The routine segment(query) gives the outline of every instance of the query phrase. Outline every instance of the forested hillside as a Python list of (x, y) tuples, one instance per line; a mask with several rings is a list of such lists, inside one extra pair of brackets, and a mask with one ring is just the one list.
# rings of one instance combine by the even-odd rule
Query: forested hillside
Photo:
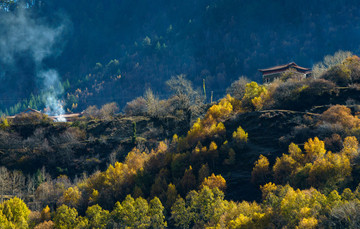
[[(355, 1), (287, 1), (184, 0), (180, 2), (158, 0), (88, 1), (50, 0), (0, 0), (0, 228), (80, 228), (338, 228), (360, 228), (360, 60), (358, 56), (359, 4)], [(295, 60), (299, 65), (313, 68), (309, 78), (290, 68), (271, 82), (262, 85), (257, 69), (285, 63)], [(78, 112), (66, 121), (57, 116), (66, 113)], [(30, 109), (21, 113), (28, 106), (42, 111)]]
[(360, 96), (360, 58), (348, 52), (338, 52), (333, 56), (327, 56), (324, 61), (314, 67), (313, 77), (304, 79), (297, 72), (290, 70), (270, 84), (262, 85), (244, 78), (234, 81), (227, 90), (227, 95), (216, 102), (209, 104), (204, 103), (204, 97), (192, 88), (190, 81), (183, 76), (174, 77), (166, 82), (172, 93), (169, 99), (159, 100), (148, 90), (145, 95), (128, 102), (124, 110), (125, 114), (119, 114), (115, 103), (106, 104), (100, 108), (93, 106), (87, 108), (82, 117), (70, 122), (54, 122), (46, 115), (39, 113), (24, 113), (12, 119), (2, 119), (0, 127), (0, 172), (0, 227), (6, 228), (221, 228), (357, 228), (359, 224), (359, 180)]

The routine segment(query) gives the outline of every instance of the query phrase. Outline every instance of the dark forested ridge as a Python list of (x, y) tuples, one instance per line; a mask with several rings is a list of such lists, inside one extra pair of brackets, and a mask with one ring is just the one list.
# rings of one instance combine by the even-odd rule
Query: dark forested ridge
[[(60, 49), (54, 54), (46, 57), (43, 62), (47, 67), (57, 69), (65, 86), (63, 97), (66, 101), (66, 107), (70, 109), (74, 102), (79, 104), (78, 109), (83, 109), (90, 105), (100, 105), (110, 101), (116, 101), (121, 107), (133, 98), (142, 95), (145, 89), (150, 88), (163, 99), (169, 95), (164, 82), (174, 75), (185, 74), (196, 86), (201, 87), (205, 78), (208, 93), (213, 92), (216, 99), (221, 98), (226, 87), (239, 76), (244, 75), (257, 82), (261, 81), (258, 69), (294, 61), (302, 66), (309, 67), (321, 60), (324, 55), (331, 54), (340, 49), (357, 53), (359, 49), (358, 41), (359, 33), (359, 4), (355, 1), (332, 1), (331, 5), (323, 1), (269, 1), (265, 0), (255, 1), (214, 0), (210, 1), (183, 1), (179, 2), (158, 0), (152, 1), (117, 1), (113, 0), (103, 1), (67, 1), (37, 0), (29, 2), (35, 5), (29, 9), (34, 20), (52, 28), (64, 25), (64, 31), (57, 37), (56, 47)], [(1, 94), (3, 110), (11, 105), (15, 105), (18, 99), (30, 99), (30, 94), (42, 94), (35, 76), (37, 71), (32, 60), (27, 57), (25, 52), (16, 58), (16, 69), (1, 62), (2, 87)], [(75, 98), (77, 88), (83, 93), (80, 98)], [(13, 94), (9, 100), (9, 89), (16, 88)], [(13, 12), (2, 12), (5, 16)], [(43, 108), (40, 103), (39, 109)]]

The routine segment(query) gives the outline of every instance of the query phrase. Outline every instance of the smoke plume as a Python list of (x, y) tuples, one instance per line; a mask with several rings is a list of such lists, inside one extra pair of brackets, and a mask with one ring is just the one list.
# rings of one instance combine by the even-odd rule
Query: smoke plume
[(61, 97), (64, 90), (61, 84), (59, 73), (54, 69), (47, 69), (44, 65), (44, 60), (47, 58), (56, 56), (61, 53), (63, 41), (62, 40), (68, 24), (66, 19), (62, 19), (61, 23), (55, 26), (47, 24), (44, 20), (35, 18), (25, 9), (20, 9), (14, 12), (10, 12), (0, 13), (0, 76), (6, 77), (5, 73), (1, 71), (1, 65), (11, 66), (11, 68), (18, 68), (17, 64), (15, 60), (16, 56), (25, 54), (32, 59), (35, 65), (35, 79), (39, 84), (40, 89), (43, 96), (43, 101), (46, 107), (46, 113), (50, 115), (59, 116), (65, 113), (62, 106)]
[(59, 99), (61, 95), (62, 95), (64, 90), (61, 83), (59, 79), (58, 73), (55, 69), (52, 69), (48, 70), (43, 70), (38, 73), (38, 77), (43, 81), (44, 88), (46, 88), (43, 92), (43, 97), (45, 100), (46, 108), (48, 115), (59, 116), (58, 121), (65, 121), (67, 120), (60, 116), (66, 112), (64, 112), (63, 105), (60, 99)]

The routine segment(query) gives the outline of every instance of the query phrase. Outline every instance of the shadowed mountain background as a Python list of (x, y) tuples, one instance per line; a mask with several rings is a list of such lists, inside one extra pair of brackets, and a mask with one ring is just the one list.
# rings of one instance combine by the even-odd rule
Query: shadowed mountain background
[[(63, 98), (66, 102), (65, 107), (71, 109), (73, 103), (79, 103), (72, 111), (82, 110), (89, 105), (101, 105), (110, 101), (116, 101), (121, 107), (136, 97), (143, 95), (146, 89), (150, 88), (161, 98), (167, 98), (169, 94), (165, 81), (174, 75), (185, 74), (196, 87), (201, 87), (205, 78), (207, 93), (213, 90), (215, 100), (221, 98), (232, 81), (243, 75), (260, 82), (261, 76), (257, 69), (294, 61), (301, 66), (309, 67), (321, 60), (324, 55), (331, 54), (340, 49), (351, 51), (356, 54), (359, 50), (360, 22), (359, 13), (360, 7), (356, 1), (332, 1), (331, 4), (323, 0), (305, 1), (265, 0), (252, 1), (242, 0), (194, 0), (175, 1), (155, 0), (151, 1), (143, 0), (106, 1), (84, 0), (73, 1), (67, 0), (30, 0), (25, 10), (29, 12), (26, 17), (48, 28), (57, 28), (62, 24), (66, 29), (57, 37), (54, 53), (44, 60), (44, 65), (59, 71), (65, 90)], [(41, 98), (35, 99), (41, 92), (35, 77), (37, 70), (33, 59), (28, 58), (28, 52), (18, 52), (12, 65), (0, 61), (1, 88), (0, 93), (2, 111), (22, 101), (27, 108), (32, 93), (35, 101), (31, 105), (39, 109), (43, 108)], [(2, 19), (18, 12), (19, 4), (4, 0), (0, 2), (4, 10), (0, 12)]]

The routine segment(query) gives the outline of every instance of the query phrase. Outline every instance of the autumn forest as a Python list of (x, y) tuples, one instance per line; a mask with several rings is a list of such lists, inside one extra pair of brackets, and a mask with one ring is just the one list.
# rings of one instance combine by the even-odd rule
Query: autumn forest
[[(360, 228), (360, 60), (354, 47), (346, 51), (334, 46), (330, 54), (316, 55), (312, 52), (303, 54), (280, 53), (277, 61), (282, 61), (291, 54), (301, 62), (308, 64), (312, 72), (306, 77), (291, 67), (269, 83), (262, 83), (260, 72), (252, 73), (254, 69), (273, 64), (268, 57), (276, 52), (270, 49), (268, 54), (249, 53), (240, 42), (241, 36), (235, 27), (242, 26), (248, 29), (232, 6), (238, 6), (233, 0), (194, 1), (195, 8), (204, 10), (200, 16), (189, 8), (189, 0), (179, 4), (168, 3), (162, 8), (148, 8), (153, 12), (162, 12), (148, 21), (149, 14), (142, 5), (136, 10), (133, 2), (97, 1), (78, 1), (0, 0), (0, 165), (0, 228), (68, 229), (107, 228), (352, 228)], [(285, 44), (279, 41), (280, 35), (273, 34), (273, 47), (298, 47), (299, 52), (317, 43), (317, 36), (301, 46), (295, 41)], [(268, 41), (264, 38), (257, 38), (259, 31), (253, 31), (252, 39), (243, 41), (251, 43), (260, 50)], [(109, 21), (118, 20), (113, 30), (119, 29), (114, 36), (104, 27), (98, 26), (99, 20)], [(247, 3), (245, 15), (250, 15), (259, 10), (261, 3)], [(309, 6), (314, 20), (326, 13), (313, 8), (322, 1), (315, 1)], [(292, 17), (291, 13), (283, 13), (267, 22), (273, 26), (283, 19)], [(350, 15), (352, 11), (344, 6), (337, 16)], [(330, 35), (339, 28), (336, 23), (323, 33)], [(274, 2), (273, 11), (285, 6), (291, 12), (294, 8)], [(308, 20), (300, 24), (298, 16), (288, 23), (307, 26)], [(127, 38), (115, 39), (123, 29), (128, 32)], [(170, 16), (175, 12), (184, 12), (183, 17)], [(356, 22), (345, 20), (344, 29)], [(290, 29), (286, 35), (293, 39), (295, 32)], [(72, 113), (67, 120), (55, 119)], [(203, 39), (205, 44), (196, 47), (196, 42)], [(310, 64), (310, 55), (319, 60)], [(164, 25), (165, 17), (174, 23)], [(107, 35), (106, 40), (100, 40), (99, 34)], [(238, 54), (232, 52), (236, 48), (244, 50)], [(154, 1), (155, 6), (160, 7), (162, 1)], [(136, 12), (122, 12), (128, 8)], [(102, 20), (103, 12), (110, 12)], [(244, 62), (244, 55), (252, 56)], [(228, 32), (221, 38), (219, 32)], [(149, 32), (145, 37), (140, 31)], [(225, 47), (215, 45), (221, 42)], [(317, 53), (322, 53), (322, 45)]]

